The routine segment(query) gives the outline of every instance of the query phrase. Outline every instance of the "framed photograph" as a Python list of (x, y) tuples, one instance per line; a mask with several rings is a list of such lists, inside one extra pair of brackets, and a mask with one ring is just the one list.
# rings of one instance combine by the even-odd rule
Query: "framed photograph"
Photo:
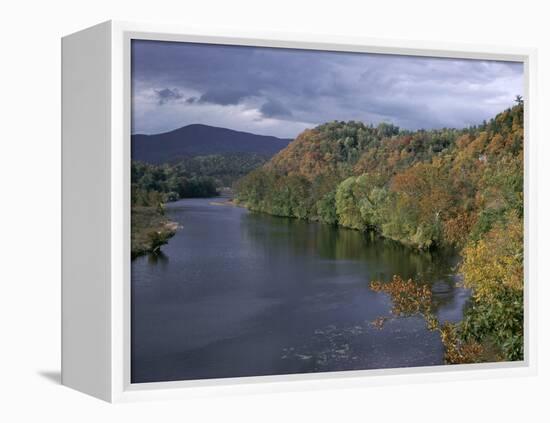
[(534, 234), (534, 141), (531, 134), (535, 51), (525, 49), (279, 34), (232, 34), (110, 21), (63, 38), (63, 384), (110, 401), (228, 392), (296, 389), (526, 374), (535, 372), (534, 317), (535, 262), (530, 252)]

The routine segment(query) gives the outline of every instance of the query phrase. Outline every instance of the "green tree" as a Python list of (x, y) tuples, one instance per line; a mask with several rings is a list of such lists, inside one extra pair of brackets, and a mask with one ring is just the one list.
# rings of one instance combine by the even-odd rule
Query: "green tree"
[(362, 217), (359, 205), (359, 200), (356, 196), (356, 177), (349, 177), (342, 182), (337, 188), (335, 197), (336, 213), (339, 222), (342, 226), (360, 230), (366, 230), (367, 224)]

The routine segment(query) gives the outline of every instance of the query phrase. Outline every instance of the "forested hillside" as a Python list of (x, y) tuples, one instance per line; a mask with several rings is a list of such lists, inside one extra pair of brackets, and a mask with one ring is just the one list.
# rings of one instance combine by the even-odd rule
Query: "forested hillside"
[(251, 209), (277, 215), (305, 218), (362, 230), (373, 229), (385, 237), (422, 248), (443, 244), (463, 245), (469, 239), (477, 239), (497, 222), (504, 222), (510, 213), (522, 216), (523, 192), (523, 106), (519, 105), (500, 114), (489, 122), (478, 127), (460, 130), (449, 129), (411, 132), (401, 131), (395, 126), (384, 124), (375, 127), (356, 122), (332, 122), (304, 132), (269, 162), (240, 181), (238, 185), (237, 199)]
[[(238, 181), (236, 200), (252, 210), (280, 216), (289, 216), (335, 224), (363, 231), (373, 231), (385, 237), (422, 250), (452, 245), (462, 252), (463, 260), (461, 269), (465, 285), (473, 290), (473, 304), (460, 325), (444, 333), (458, 340), (456, 356), (465, 361), (479, 361), (491, 351), (494, 358), (512, 360), (521, 359), (523, 351), (523, 101), (518, 97), (516, 106), (501, 113), (479, 126), (463, 129), (405, 131), (388, 124), (372, 126), (357, 122), (331, 122), (303, 132), (293, 142), (264, 165)], [(478, 354), (473, 358), (460, 353), (460, 343), (467, 345), (477, 342), (486, 354)]]

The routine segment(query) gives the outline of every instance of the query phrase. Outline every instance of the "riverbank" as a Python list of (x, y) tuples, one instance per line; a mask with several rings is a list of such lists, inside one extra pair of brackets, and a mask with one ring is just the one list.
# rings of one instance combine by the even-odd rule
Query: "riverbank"
[(177, 222), (170, 221), (154, 207), (133, 207), (131, 211), (131, 255), (132, 259), (145, 254), (152, 253), (158, 253), (161, 246), (166, 244), (171, 237), (173, 237), (180, 226)]
[(209, 202), (210, 205), (219, 206), (238, 207), (243, 207), (241, 206), (235, 202), (233, 198), (227, 198), (229, 199), (224, 199), (221, 201), (213, 201)]
[[(181, 227), (178, 223), (165, 218), (164, 211), (166, 204), (174, 203), (182, 199), (167, 200), (166, 203), (159, 203), (156, 207), (148, 205), (137, 206), (133, 206), (131, 212), (132, 217), (131, 228), (131, 255), (132, 259), (150, 253), (158, 253), (163, 245), (167, 244), (169, 239), (175, 235), (177, 229)], [(197, 197), (215, 200), (209, 204), (220, 206), (235, 206), (231, 189), (227, 188), (220, 188), (217, 196), (207, 197)]]

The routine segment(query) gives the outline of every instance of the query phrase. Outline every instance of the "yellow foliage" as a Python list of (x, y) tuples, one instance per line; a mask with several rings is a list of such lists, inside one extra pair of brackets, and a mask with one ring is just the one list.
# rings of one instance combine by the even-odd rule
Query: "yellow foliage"
[(470, 155), (477, 155), (481, 153), (484, 149), (488, 141), (488, 136), (487, 132), (481, 132), (477, 138), (469, 144), (466, 150), (467, 150)]
[(501, 134), (497, 133), (492, 139), (487, 148), (487, 151), (492, 154), (496, 154), (503, 150), (505, 146), (505, 140)]
[(462, 254), (464, 259), (460, 269), (464, 276), (464, 282), (465, 286), (472, 289), (474, 297), (478, 299), (492, 297), (502, 288), (509, 288), (519, 291), (523, 289), (523, 221), (514, 214), (509, 214), (506, 224), (498, 224), (480, 240), (465, 247)]

